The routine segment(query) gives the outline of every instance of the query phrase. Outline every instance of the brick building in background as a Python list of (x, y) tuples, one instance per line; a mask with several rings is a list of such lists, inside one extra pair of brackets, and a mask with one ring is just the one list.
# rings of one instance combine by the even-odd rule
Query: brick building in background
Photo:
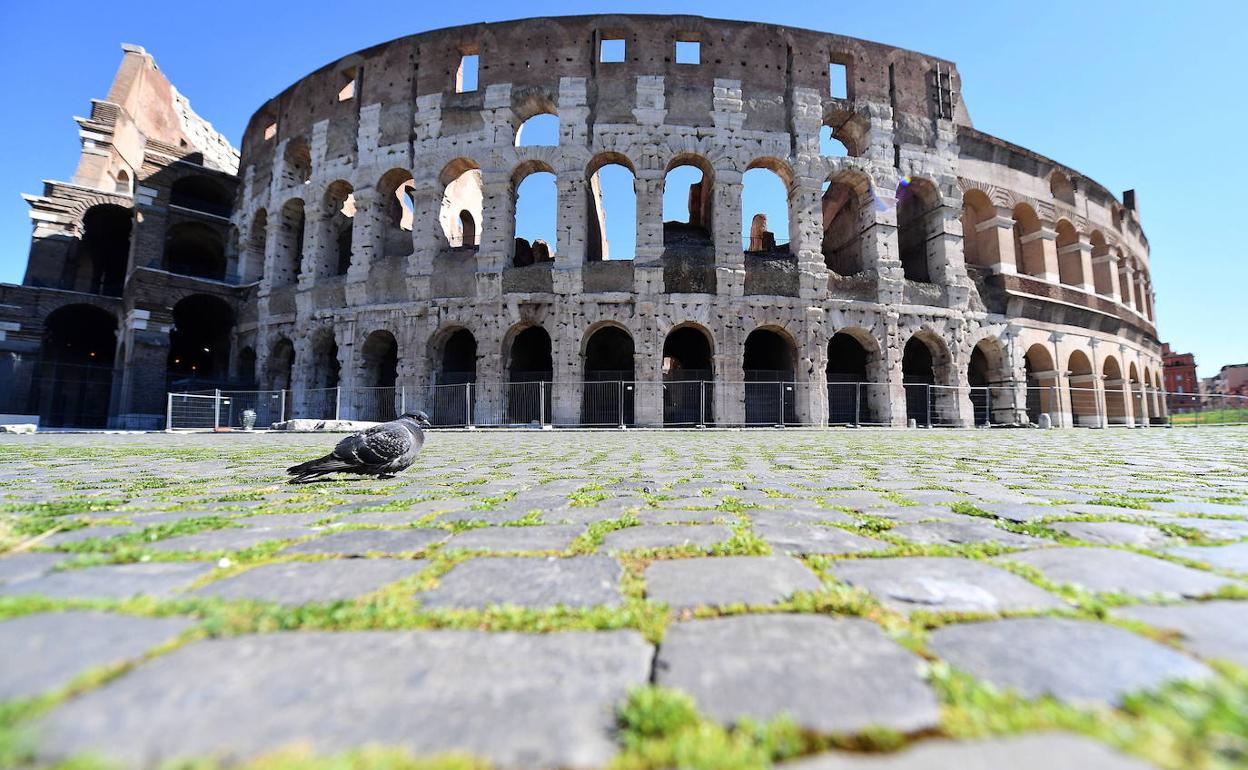
[(1196, 366), (1194, 354), (1173, 352), (1168, 343), (1162, 343), (1162, 349), (1164, 382), (1166, 392), (1170, 394), (1194, 394), (1199, 393), (1199, 381), (1196, 374)]

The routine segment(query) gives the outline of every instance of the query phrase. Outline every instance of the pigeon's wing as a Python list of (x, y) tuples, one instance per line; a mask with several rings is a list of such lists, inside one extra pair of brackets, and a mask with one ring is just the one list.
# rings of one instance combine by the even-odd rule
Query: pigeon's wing
[(411, 432), (396, 421), (375, 426), (364, 431), (345, 438), (337, 444), (333, 452), (333, 456), (355, 465), (383, 465), (401, 457), (412, 449), (413, 439)]

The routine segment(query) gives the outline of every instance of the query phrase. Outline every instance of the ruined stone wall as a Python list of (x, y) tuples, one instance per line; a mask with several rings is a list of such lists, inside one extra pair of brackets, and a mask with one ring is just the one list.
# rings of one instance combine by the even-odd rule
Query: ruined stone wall
[[(354, 372), (359, 341), (383, 328), (400, 341), (400, 385), (434, 383), (441, 341), (455, 328), (469, 329), (478, 343), (478, 381), (505, 380), (510, 341), (523, 326), (540, 325), (552, 336), (556, 383), (580, 380), (586, 339), (606, 323), (627, 330), (634, 340), (636, 379), (659, 382), (666, 334), (682, 325), (698, 325), (713, 339), (717, 413), (724, 423), (741, 421), (744, 341), (754, 329), (774, 329), (794, 347), (796, 381), (813, 385), (798, 410), (803, 421), (822, 423), (829, 407), (821, 393), (830, 337), (846, 330), (870, 350), (872, 372), (888, 382), (886, 420), (903, 423), (902, 351), (916, 334), (932, 351), (939, 384), (966, 386), (971, 352), (981, 343), (994, 349), (1000, 379), (1025, 378), (1030, 346), (1044, 343), (1058, 356), (1110, 346), (1119, 368), (1138, 372), (1127, 388), (1160, 369), (1145, 241), (1133, 199), (1125, 203), (1074, 170), (972, 129), (955, 64), (926, 55), (835, 35), (777, 26), (679, 16), (602, 15), (474, 25), (413, 35), (353, 54), (307, 76), (259, 109), (248, 126), (242, 146), (240, 196), (234, 220), (246, 244), (253, 221), (266, 222), (263, 251), (246, 257), (265, 264), (253, 322), (239, 326), (239, 347), (253, 348), (262, 369), (273, 344), (289, 339), (297, 350), (295, 381), (313, 381), (307, 341), (323, 327), (336, 330), (341, 371)], [(355, 192), (351, 268), (346, 276), (303, 276), (282, 287), (270, 279), (289, 241), (277, 212), (299, 200), (308, 214), (303, 260), (327, 247), (316, 236), (326, 190), (345, 183)], [(621, 163), (634, 173), (638, 221), (635, 259), (596, 264), (590, 239), (598, 237), (590, 177), (605, 162)], [(745, 256), (740, 243), (742, 174), (754, 167), (775, 170), (788, 188), (788, 255)], [(551, 263), (512, 267), (516, 188), (528, 172), (556, 174), (558, 247)], [(711, 233), (704, 251), (677, 248), (660, 215), (665, 173), (682, 162), (702, 167)], [(832, 272), (823, 253), (823, 188), (829, 182), (854, 191), (860, 201), (852, 253), (862, 269), (848, 276)], [(464, 249), (446, 225), (446, 197), (460, 195), (454, 181), (465, 168), (481, 175), (476, 247)], [(1015, 258), (1014, 206), (1024, 203), (1036, 212), (1039, 228), (1020, 237), (1043, 246), (1047, 272), (1024, 274)], [(395, 176), (409, 177), (410, 242), (381, 236)], [(516, 130), (539, 112), (559, 115), (560, 137), (556, 147), (516, 147)], [(457, 93), (457, 73), (466, 54), (480, 57), (477, 88)], [(819, 132), (826, 125), (850, 152), (846, 158), (821, 156)], [(909, 194), (924, 200), (918, 224), (899, 221), (899, 201)], [(848, 94), (838, 99), (830, 91), (829, 63), (845, 65)], [(624, 62), (600, 62), (602, 40), (624, 40)], [(676, 63), (677, 41), (700, 43), (698, 64)], [(569, 385), (555, 419), (575, 422), (575, 386)], [(638, 405), (640, 423), (662, 420), (660, 407)], [(904, 229), (914, 227), (920, 254), (908, 256)], [(967, 226), (974, 231), (973, 265), (963, 252)], [(921, 262), (921, 278), (909, 277), (902, 258)], [(306, 145), (310, 169), (294, 168)], [(500, 404), (477, 405), (486, 419)], [(953, 407), (967, 423), (969, 403)]]

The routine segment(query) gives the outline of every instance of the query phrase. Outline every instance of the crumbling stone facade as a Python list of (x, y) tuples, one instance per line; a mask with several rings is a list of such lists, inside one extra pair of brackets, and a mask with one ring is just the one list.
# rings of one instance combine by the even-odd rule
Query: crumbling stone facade
[[(713, 422), (747, 423), (748, 381), (794, 382), (793, 420), (824, 425), (831, 417), (827, 382), (876, 382), (870, 409), (879, 423), (906, 424), (908, 383), (953, 386), (940, 409), (947, 423), (970, 425), (975, 407), (967, 387), (1005, 384), (1018, 392), (1006, 421), (1023, 422), (1041, 408), (1061, 424), (1146, 423), (1163, 413), (1147, 245), (1131, 191), (1121, 199), (1066, 166), (973, 129), (953, 62), (846, 37), (792, 28), (685, 16), (601, 15), (474, 25), (409, 36), (347, 56), (303, 78), (255, 112), (243, 137), (227, 280), (209, 292), (232, 303), (229, 380), (273, 389), (551, 380), (555, 424), (581, 421), (582, 383), (624, 364), (592, 364), (595, 336), (614, 328), (611, 350), (633, 349), (625, 378), (636, 383), (635, 424), (664, 424), (663, 383), (677, 367), (714, 381)], [(636, 196), (636, 252), (624, 255), (605, 243), (596, 172), (611, 163), (630, 171)], [(529, 175), (546, 172), (557, 178), (556, 243), (516, 238), (516, 189)], [(756, 167), (776, 173), (787, 191), (788, 233), (775, 234), (742, 206), (743, 176)], [(140, 301), (118, 312), (118, 377), (130, 378), (134, 322), (162, 328), (171, 321)], [(688, 222), (663, 222), (663, 195), (670, 172), (687, 165), (703, 175), (690, 189)], [(559, 116), (556, 146), (518, 146), (517, 131), (541, 113)], [(506, 389), (483, 387), (472, 406), (478, 422), (497, 422), (507, 410)], [(122, 391), (113, 419), (144, 411)], [(162, 281), (196, 291), (205, 279), (164, 276)], [(843, 156), (824, 155), (821, 131), (844, 146)], [(135, 245), (136, 267), (155, 254)]]

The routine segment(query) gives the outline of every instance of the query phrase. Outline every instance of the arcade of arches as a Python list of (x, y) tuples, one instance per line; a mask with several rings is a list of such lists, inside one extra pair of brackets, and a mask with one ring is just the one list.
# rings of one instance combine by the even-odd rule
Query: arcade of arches
[(647, 353), (634, 330), (624, 323), (601, 322), (590, 327), (572, 348), (563, 348), (541, 322), (528, 321), (501, 333), (450, 325), (421, 342), (400, 331), (375, 330), (358, 337), (349, 353), (344, 341), (323, 330), (304, 350), (283, 336), (274, 340), (262, 369), (269, 375), (264, 387), (321, 390), (342, 386), (351, 392), (353, 416), (390, 414), (401, 384), (440, 424), (687, 425), (915, 424), (922, 426), (1017, 425), (1037, 422), (1044, 412), (1058, 425), (1088, 426), (1145, 424), (1161, 414), (1160, 406), (1133, 362), (1096, 354), (1095, 347), (1065, 351), (1066, 369), (1056, 371), (1048, 348), (986, 334), (961, 351), (926, 327), (906, 334), (896, 357), (872, 330), (852, 327), (836, 330), (816, 349), (779, 326), (758, 326), (742, 336), (717, 334), (692, 322), (670, 327)]

